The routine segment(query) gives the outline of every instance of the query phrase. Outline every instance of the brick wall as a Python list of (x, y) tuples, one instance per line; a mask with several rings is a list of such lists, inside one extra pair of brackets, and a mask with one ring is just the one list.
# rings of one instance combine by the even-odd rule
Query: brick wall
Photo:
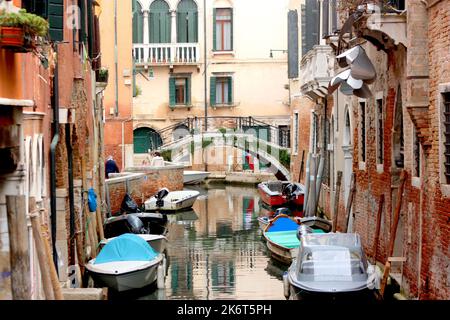
[(111, 178), (106, 180), (107, 192), (107, 199), (109, 196), (110, 212), (114, 214), (120, 212), (120, 207), (124, 196), (128, 192), (140, 207), (145, 200), (151, 197), (160, 189), (164, 187), (168, 188), (171, 191), (183, 190), (183, 166), (172, 165), (162, 168), (140, 167), (128, 168), (126, 173), (115, 175), (117, 177)]

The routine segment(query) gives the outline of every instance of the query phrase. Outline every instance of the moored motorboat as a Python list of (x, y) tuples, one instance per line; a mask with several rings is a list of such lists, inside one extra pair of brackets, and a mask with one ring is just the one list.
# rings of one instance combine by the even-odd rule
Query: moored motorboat
[(303, 185), (299, 183), (292, 183), (288, 181), (269, 181), (258, 184), (258, 190), (262, 201), (271, 207), (275, 207), (289, 205), (300, 207), (303, 207), (304, 201), (304, 193), (305, 189)]
[(105, 286), (119, 292), (146, 287), (156, 281), (158, 282), (158, 288), (164, 287), (165, 270), (164, 270), (165, 258), (163, 254), (156, 251), (142, 238), (134, 234), (124, 234), (109, 241), (103, 248), (95, 259), (90, 260), (86, 267), (96, 286)]
[(167, 232), (167, 217), (161, 213), (143, 212), (139, 212), (135, 213), (128, 213), (108, 218), (104, 223), (104, 232), (105, 238), (111, 238), (119, 236), (125, 233), (144, 234), (148, 234), (165, 235)]
[(301, 234), (301, 245), (297, 257), (283, 276), (284, 292), (287, 299), (299, 300), (316, 299), (322, 300), (357, 299), (375, 299), (375, 294), (378, 287), (379, 277), (374, 266), (369, 264), (363, 251), (359, 235), (355, 234), (336, 233), (314, 234)]
[(183, 180), (184, 184), (198, 184), (204, 182), (206, 178), (210, 175), (210, 172), (202, 171), (196, 171), (184, 170), (183, 176)]
[(163, 188), (155, 195), (145, 201), (144, 205), (145, 211), (177, 211), (186, 209), (191, 208), (196, 200), (200, 193), (194, 190), (174, 191), (170, 192), (167, 188)]
[[(259, 225), (260, 229), (264, 231), (266, 227), (274, 218), (280, 214), (283, 214), (288, 216), (292, 216), (293, 212), (288, 208), (281, 207), (283, 208), (278, 208), (273, 211), (268, 212), (267, 211), (265, 216), (261, 216), (257, 218)], [(293, 218), (297, 219), (297, 216)]]
[[(163, 253), (166, 251), (167, 245), (167, 241), (168, 241), (166, 237), (162, 235), (148, 234), (137, 234), (137, 236), (138, 236), (145, 240), (154, 250), (158, 252)], [(114, 239), (118, 237), (114, 237), (112, 238), (103, 239), (99, 244), (99, 250), (101, 251), (102, 248), (108, 243)]]

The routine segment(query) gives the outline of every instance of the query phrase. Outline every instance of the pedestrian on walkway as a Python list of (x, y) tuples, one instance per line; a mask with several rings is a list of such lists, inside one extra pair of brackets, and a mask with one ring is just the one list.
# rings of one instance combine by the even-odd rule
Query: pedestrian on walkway
[(108, 179), (110, 173), (119, 173), (120, 171), (112, 155), (109, 155), (105, 164), (105, 178)]
[(154, 152), (155, 156), (152, 158), (150, 166), (155, 166), (160, 167), (165, 165), (164, 159), (159, 152)]

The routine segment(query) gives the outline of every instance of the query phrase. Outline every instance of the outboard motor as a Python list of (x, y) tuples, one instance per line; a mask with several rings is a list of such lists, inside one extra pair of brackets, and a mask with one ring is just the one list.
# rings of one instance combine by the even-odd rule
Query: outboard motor
[(137, 213), (141, 212), (137, 204), (131, 197), (128, 193), (125, 195), (121, 204), (121, 212), (124, 213)]
[(313, 229), (310, 227), (303, 224), (298, 228), (297, 233), (297, 237), (301, 242), (301, 237), (304, 235), (308, 234), (313, 233)]
[(283, 195), (286, 195), (289, 200), (293, 200), (300, 192), (300, 189), (296, 184), (290, 183), (283, 189)]
[(130, 230), (131, 233), (136, 234), (145, 234), (146, 232), (144, 225), (141, 219), (140, 218), (133, 215), (127, 215), (126, 219), (127, 221), (127, 225)]
[(169, 194), (169, 190), (166, 188), (162, 188), (157, 192), (155, 196), (156, 200), (156, 205), (157, 207), (161, 207), (165, 204), (164, 203), (163, 199)]
[(292, 213), (290, 209), (289, 208), (281, 207), (282, 208), (277, 208), (274, 214), (274, 216), (278, 216), (280, 214), (291, 215)]

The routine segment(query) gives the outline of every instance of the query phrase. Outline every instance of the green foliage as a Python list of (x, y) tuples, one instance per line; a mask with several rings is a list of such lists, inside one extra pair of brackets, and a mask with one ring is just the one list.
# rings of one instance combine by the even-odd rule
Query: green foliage
[(226, 129), (224, 128), (220, 128), (219, 127), (218, 132), (222, 133), (223, 136), (226, 132)]
[[(211, 143), (212, 145), (212, 140), (210, 140), (202, 139), (202, 149), (204, 149), (210, 145)], [(190, 147), (191, 154), (194, 154), (195, 146), (194, 142), (191, 142)]]
[(142, 93), (142, 89), (139, 87), (141, 86), (135, 85), (134, 96), (135, 97), (137, 97), (141, 95)]
[(109, 72), (107, 68), (103, 67), (97, 71), (97, 82), (108, 82)]
[(163, 150), (165, 151), (161, 151), (161, 155), (164, 159), (166, 161), (171, 162), (172, 160), (171, 155), (172, 151), (170, 150)]
[(43, 18), (34, 14), (28, 13), (23, 8), (17, 13), (12, 12), (7, 14), (4, 10), (0, 12), (0, 27), (18, 27), (22, 28), (25, 34), (33, 36), (46, 36), (49, 29), (49, 25), (47, 21)]

